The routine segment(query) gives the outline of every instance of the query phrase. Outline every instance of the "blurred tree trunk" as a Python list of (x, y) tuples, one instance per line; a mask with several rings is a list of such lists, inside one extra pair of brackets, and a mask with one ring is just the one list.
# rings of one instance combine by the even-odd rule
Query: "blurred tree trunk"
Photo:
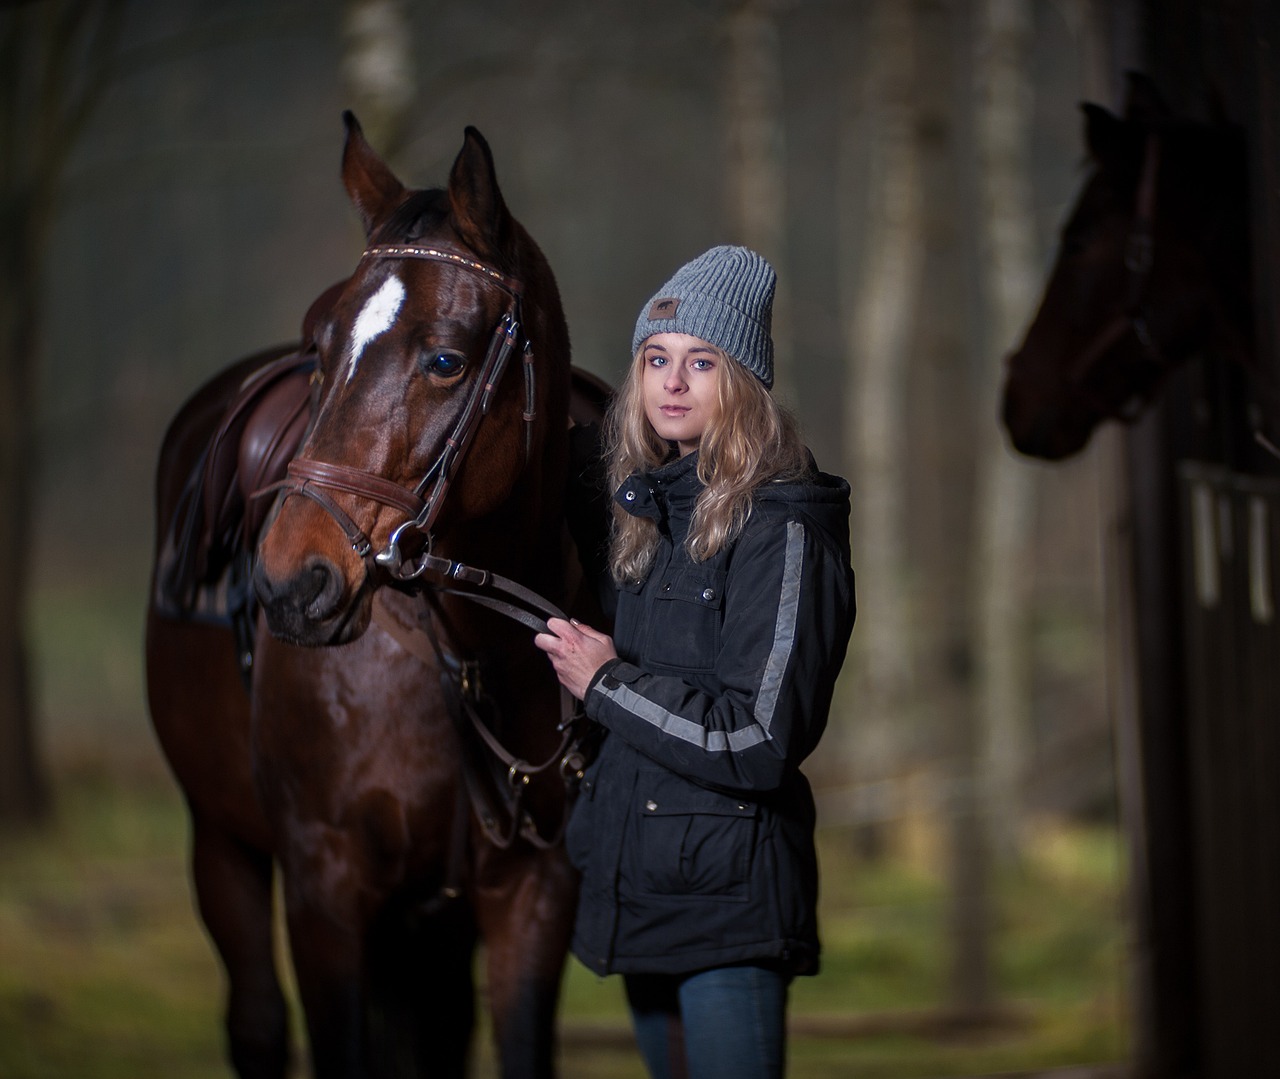
[(774, 308), (775, 392), (785, 398), (789, 391), (791, 354), (789, 280), (785, 259), (786, 213), (785, 155), (779, 13), (786, 0), (732, 0), (725, 26), (727, 44), (724, 88), (727, 152), (727, 198), (730, 234), (736, 241), (759, 252), (773, 264), (779, 276)]
[[(838, 270), (840, 308), (848, 313), (844, 343), (848, 375), (844, 427), (846, 465), (855, 493), (853, 544), (858, 575), (859, 622), (850, 654), (858, 695), (856, 727), (846, 735), (847, 764), (859, 786), (865, 853), (876, 854), (881, 843), (875, 819), (882, 815), (869, 795), (893, 777), (906, 712), (911, 653), (904, 558), (906, 473), (906, 385), (923, 250), (920, 192), (915, 140), (913, 5), (893, 0), (877, 0), (870, 21), (869, 59), (861, 99), (867, 112), (865, 140), (855, 140), (853, 122), (842, 123), (837, 185), (841, 195)], [(864, 158), (870, 205), (853, 205)]]
[[(36, 389), (42, 325), (43, 281), (48, 243), (66, 162), (110, 76), (123, 10), (123, 0), (72, 3), (49, 0), (0, 9), (0, 544), (9, 556), (8, 568), (0, 576), (0, 820), (10, 823), (34, 822), (49, 809), (48, 785), (38, 750), (29, 675), (26, 633), (30, 552), (39, 538), (32, 533), (34, 477), (37, 473)], [(91, 522), (83, 536), (87, 557), (92, 557), (93, 537)]]
[[(1031, 684), (1030, 553), (1035, 491), (1033, 471), (1013, 457), (995, 420), (979, 425), (973, 585), (976, 651), (976, 713), (980, 727), (977, 766), (981, 808), (990, 851), (998, 861), (1017, 860), (1025, 821), (1023, 788), (1031, 757)], [(994, 413), (999, 397), (1003, 357), (1014, 344), (1037, 302), (1039, 271), (1031, 180), (1030, 144), (1034, 82), (1028, 67), (1032, 22), (1031, 0), (982, 0), (978, 8), (974, 47), (974, 125), (978, 181), (979, 259), (981, 291), (979, 403)]]
[(919, 560), (918, 646), (921, 680), (921, 731), (929, 743), (925, 750), (939, 772), (938, 797), (948, 891), (948, 1003), (953, 1012), (981, 1021), (991, 1006), (991, 896), (985, 840), (978, 811), (976, 776), (977, 720), (974, 693), (974, 619), (971, 586), (974, 533), (975, 442), (979, 428), (993, 424), (990, 402), (975, 399), (973, 324), (974, 256), (967, 208), (973, 205), (972, 170), (965, 167), (971, 152), (970, 112), (964, 92), (971, 77), (965, 46), (970, 39), (973, 5), (965, 0), (916, 0), (917, 69), (930, 75), (917, 82), (920, 161), (927, 257), (913, 342), (916, 351), (909, 422), (913, 477), (912, 548)]
[(413, 37), (405, 0), (344, 0), (342, 70), (352, 109), (371, 143), (385, 159), (393, 163), (404, 146), (410, 127), (409, 121), (416, 92), (414, 74)]

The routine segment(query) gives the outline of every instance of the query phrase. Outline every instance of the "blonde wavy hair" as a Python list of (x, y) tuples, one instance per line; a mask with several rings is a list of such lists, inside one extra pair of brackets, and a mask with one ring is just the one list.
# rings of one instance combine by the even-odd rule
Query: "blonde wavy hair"
[[(693, 561), (705, 561), (738, 536), (751, 513), (753, 492), (764, 483), (776, 480), (794, 480), (809, 474), (810, 459), (793, 416), (782, 408), (761, 382), (722, 350), (715, 350), (719, 357), (717, 387), (720, 414), (707, 427), (700, 440), (697, 474), (704, 487), (697, 499), (685, 547)], [(612, 491), (637, 472), (653, 471), (671, 458), (671, 445), (657, 435), (646, 417), (643, 394), (644, 347), (642, 343), (606, 417), (604, 437)], [(643, 579), (653, 561), (659, 539), (656, 521), (631, 514), (614, 503), (609, 568), (618, 583)]]

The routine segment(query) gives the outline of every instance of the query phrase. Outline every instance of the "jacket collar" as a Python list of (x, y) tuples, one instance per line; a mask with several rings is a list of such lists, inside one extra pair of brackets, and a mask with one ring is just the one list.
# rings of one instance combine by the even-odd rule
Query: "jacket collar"
[(696, 452), (672, 459), (651, 472), (634, 474), (621, 485), (614, 496), (616, 502), (630, 514), (662, 521), (673, 510), (678, 514), (692, 506), (702, 488), (697, 472), (698, 453)]

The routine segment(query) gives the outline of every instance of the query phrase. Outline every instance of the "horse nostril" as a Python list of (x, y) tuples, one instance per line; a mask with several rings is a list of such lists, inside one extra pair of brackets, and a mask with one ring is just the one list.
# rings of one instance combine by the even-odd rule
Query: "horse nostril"
[(311, 635), (318, 627), (333, 619), (340, 610), (344, 587), (343, 577), (332, 564), (320, 557), (311, 558), (295, 573), (282, 577), (270, 575), (260, 560), (254, 571), (254, 587), (273, 632), (286, 638), (300, 640)]
[(300, 586), (298, 596), (299, 604), (308, 619), (318, 622), (326, 620), (335, 610), (342, 591), (342, 584), (339, 576), (327, 561), (317, 559), (299, 576), (300, 582), (309, 577), (309, 586)]

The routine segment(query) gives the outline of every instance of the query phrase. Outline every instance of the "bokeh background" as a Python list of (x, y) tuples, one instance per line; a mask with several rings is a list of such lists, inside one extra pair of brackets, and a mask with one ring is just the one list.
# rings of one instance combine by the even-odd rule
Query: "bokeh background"
[[(1008, 451), (997, 418), (1000, 366), (1033, 315), (1060, 225), (1085, 174), (1079, 102), (1123, 106), (1114, 54), (1123, 33), (1100, 0), (488, 0), (470, 2), (221, 0), (34, 1), (2, 4), (5, 229), (16, 238), (39, 204), (49, 208), (25, 266), (35, 336), (21, 357), (30, 515), (23, 520), (21, 613), (30, 659), (34, 770), (49, 798), (32, 819), (17, 811), (0, 843), (0, 1074), (222, 1074), (216, 1025), (222, 982), (186, 896), (183, 812), (147, 724), (140, 650), (153, 527), (150, 486), (163, 429), (186, 395), (236, 357), (294, 337), (310, 300), (353, 268), (364, 238), (339, 181), (343, 109), (352, 108), (399, 177), (414, 187), (443, 184), (468, 124), (488, 138), (507, 203), (546, 252), (562, 289), (577, 364), (615, 381), (623, 370), (637, 306), (681, 263), (716, 242), (750, 243), (778, 266), (779, 395), (796, 411), (821, 466), (852, 480), (860, 617), (829, 733), (810, 765), (821, 803), (829, 974), (796, 989), (798, 1074), (943, 1076), (1119, 1063), (1128, 1053), (1125, 876), (1108, 708), (1105, 579), (1108, 437), (1061, 466), (1035, 464)], [(566, 1004), (566, 1073), (637, 1075), (613, 987), (571, 973)], [(40, 155), (81, 95), (86, 109), (60, 157)]]

